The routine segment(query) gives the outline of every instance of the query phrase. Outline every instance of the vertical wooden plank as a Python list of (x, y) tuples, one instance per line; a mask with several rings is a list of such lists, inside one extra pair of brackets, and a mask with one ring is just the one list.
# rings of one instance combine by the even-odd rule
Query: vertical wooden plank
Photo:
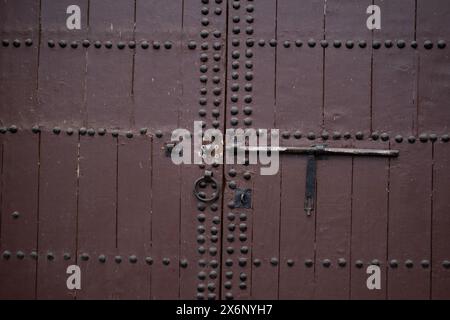
[(417, 38), (420, 52), (419, 69), (418, 94), (418, 131), (421, 133), (425, 132), (430, 133), (445, 134), (450, 130), (450, 113), (449, 108), (443, 107), (447, 105), (450, 97), (450, 71), (448, 67), (450, 61), (449, 44), (450, 20), (450, 7), (443, 1), (433, 0), (425, 3), (418, 1), (417, 6)]
[(38, 261), (37, 278), (37, 299), (69, 299), (74, 297), (74, 291), (69, 291), (66, 285), (67, 276), (66, 272), (67, 266), (75, 264), (76, 258), (77, 192), (78, 136), (64, 133), (56, 134), (44, 130), (41, 134), (41, 142), (39, 203), (39, 232), (38, 239), (40, 256), (43, 257)]
[[(116, 264), (126, 263), (121, 256), (121, 261), (114, 259), (120, 256), (116, 254), (117, 206), (117, 139), (110, 135), (102, 136), (81, 135), (80, 139), (79, 164), (78, 234), (77, 243), (79, 256), (77, 260), (83, 275), (82, 290), (77, 293), (77, 298), (84, 299), (111, 299), (120, 297), (120, 288), (114, 280), (121, 275), (116, 273)], [(105, 256), (105, 262), (100, 261), (101, 256)]]
[[(329, 0), (326, 4), (326, 13), (325, 32), (329, 47), (325, 52), (325, 66), (324, 119), (325, 129), (330, 132), (339, 131), (368, 132), (370, 128), (371, 54), (371, 46), (366, 44), (371, 40), (371, 32), (366, 26), (366, 8), (372, 4), (372, 0), (351, 0), (347, 1)], [(340, 47), (336, 48), (334, 43), (335, 39), (341, 43)], [(365, 41), (366, 45), (363, 49), (360, 46), (361, 41)]]
[(125, 260), (120, 269), (121, 275), (127, 281), (120, 281), (120, 288), (122, 292), (121, 297), (125, 299), (150, 299), (151, 267), (147, 258), (151, 256), (151, 140), (149, 136), (143, 135), (132, 136), (129, 132), (126, 137), (120, 135), (118, 149), (118, 188), (117, 193), (118, 197), (117, 226), (117, 240), (118, 252), (123, 255)]
[(151, 299), (177, 299), (179, 296), (179, 273), (180, 219), (180, 212), (179, 167), (173, 164), (170, 159), (166, 156), (165, 145), (169, 136), (164, 137), (157, 137), (153, 139), (152, 156), (153, 161), (152, 168), (152, 228), (151, 232), (152, 236), (152, 252), (154, 259), (154, 264), (152, 268), (151, 291)]
[[(279, 1), (278, 6), (277, 38), (278, 42), (277, 51), (277, 87), (276, 116), (280, 129), (297, 130), (304, 132), (319, 132), (322, 125), (323, 101), (323, 65), (324, 49), (318, 44), (324, 35), (324, 0), (309, 0), (307, 1)], [(308, 41), (314, 41), (315, 45), (308, 45)]]
[[(318, 157), (317, 164), (316, 232), (315, 278), (316, 283), (315, 294), (315, 299), (348, 299), (350, 294), (350, 263), (351, 215), (352, 179), (352, 157), (325, 156)], [(338, 145), (346, 147), (348, 143), (329, 142), (329, 146)]]
[(131, 97), (133, 68), (133, 50), (127, 45), (133, 40), (134, 18), (134, 0), (109, 1), (105, 0), (90, 1), (89, 16), (89, 37), (101, 42), (101, 47), (93, 46), (89, 51), (87, 57), (86, 95), (87, 103), (88, 125), (93, 127), (120, 128), (127, 128), (131, 125), (132, 107), (132, 101)]
[[(400, 158), (391, 160), (390, 171), (388, 253), (390, 264), (388, 275), (388, 299), (428, 299), (430, 295), (430, 270), (425, 263), (430, 261), (431, 239), (431, 206), (432, 144), (419, 142), (412, 143), (405, 141), (403, 143), (393, 142), (390, 148), (400, 150)], [(409, 141), (414, 142), (414, 138)]]
[[(278, 43), (277, 47), (276, 116), (276, 127), (282, 130), (283, 144), (291, 146), (308, 146), (310, 142), (299, 140), (302, 135), (311, 132), (319, 132), (322, 126), (324, 49), (318, 44), (324, 35), (324, 0), (310, 0), (302, 2), (294, 1), (278, 1), (277, 37)], [(314, 287), (314, 269), (313, 265), (315, 250), (314, 246), (315, 236), (315, 214), (309, 217), (305, 214), (304, 207), (305, 184), (306, 178), (306, 156), (285, 155), (281, 159), (281, 177), (280, 250), (279, 299), (313, 299)], [(313, 40), (316, 45), (312, 46)]]
[(136, 38), (139, 46), (136, 50), (134, 76), (134, 120), (137, 127), (149, 127), (154, 130), (172, 130), (177, 127), (179, 116), (179, 96), (181, 84), (180, 75), (181, 58), (180, 60), (181, 48), (182, 8), (183, 0), (167, 1), (159, 0), (137, 1), (136, 30)]
[[(349, 268), (351, 268), (351, 299), (386, 299), (387, 286), (387, 243), (388, 209), (388, 190), (389, 158), (363, 157), (354, 157), (353, 162), (352, 200), (351, 243), (351, 258)], [(371, 264), (381, 266), (381, 290), (369, 290), (366, 285), (367, 276), (366, 269)], [(381, 141), (357, 141), (355, 148), (389, 149), (389, 143)]]
[(37, 77), (38, 55), (39, 31), (39, 2), (32, 0), (19, 1), (7, 0), (0, 2), (0, 37), (2, 41), (0, 49), (0, 81), (2, 84), (0, 87), (0, 95), (2, 98), (0, 104), (1, 123), (8, 126), (14, 124), (20, 126), (30, 126), (34, 124), (36, 120), (36, 97)]
[(0, 278), (2, 282), (0, 289), (0, 298), (5, 299), (34, 299), (36, 295), (36, 261), (37, 255), (38, 187), (39, 153), (39, 136), (28, 131), (19, 131), (13, 134), (8, 133), (3, 139), (3, 179), (2, 184), (3, 188), (2, 201), (1, 247), (2, 257), (0, 261)]
[(382, 8), (382, 28), (374, 31), (373, 53), (372, 106), (372, 131), (386, 132), (392, 135), (410, 135), (415, 133), (417, 129), (417, 83), (417, 65), (418, 55), (416, 50), (410, 46), (415, 36), (415, 0), (404, 1), (400, 0), (376, 0), (375, 4)]
[[(250, 295), (251, 299), (274, 299), (278, 298), (279, 276), (279, 262), (280, 184), (280, 170), (277, 174), (270, 176), (261, 176), (260, 167), (255, 165), (251, 170), (255, 172), (249, 187), (252, 188), (252, 202), (251, 221), (252, 252), (251, 283)], [(252, 111), (250, 117), (252, 128), (271, 129), (275, 126), (276, 120), (275, 116), (276, 90), (276, 47), (272, 44), (276, 42), (277, 8), (277, 2), (265, 0), (254, 3), (249, 2), (241, 8), (241, 13), (237, 10), (229, 15), (242, 15), (242, 20), (248, 16), (253, 17), (254, 21), (249, 25), (242, 23), (242, 30), (247, 33), (248, 28), (254, 29), (250, 35), (254, 37), (255, 41), (254, 47), (250, 47), (246, 39), (249, 35), (243, 35), (241, 43), (247, 45), (246, 52), (251, 54), (245, 59), (252, 61), (254, 78), (249, 80), (245, 79), (252, 89), (248, 94), (253, 98), (250, 107)], [(246, 116), (245, 109), (238, 122), (241, 128), (247, 125), (245, 120)], [(248, 169), (236, 167), (237, 174), (242, 175)], [(248, 7), (253, 8), (251, 12), (241, 14), (244, 10), (248, 11)], [(260, 39), (265, 39), (264, 47)], [(242, 76), (247, 77), (244, 71)], [(248, 93), (243, 93), (244, 97)], [(269, 184), (271, 188), (267, 188)]]
[(450, 243), (448, 240), (448, 230), (450, 230), (450, 217), (448, 213), (450, 209), (450, 202), (448, 199), (448, 192), (450, 181), (448, 171), (450, 167), (450, 150), (448, 142), (438, 142), (434, 144), (434, 160), (433, 183), (433, 200), (432, 223), (432, 281), (431, 286), (432, 290), (431, 299), (450, 299)]
[[(280, 278), (279, 299), (312, 299), (314, 296), (314, 260), (315, 250), (314, 246), (315, 236), (315, 214), (308, 217), (304, 209), (306, 172), (307, 157), (300, 155), (287, 155), (282, 157), (281, 196), (282, 194), (281, 208), (280, 249)], [(301, 143), (289, 142), (291, 144), (307, 146), (306, 142)]]

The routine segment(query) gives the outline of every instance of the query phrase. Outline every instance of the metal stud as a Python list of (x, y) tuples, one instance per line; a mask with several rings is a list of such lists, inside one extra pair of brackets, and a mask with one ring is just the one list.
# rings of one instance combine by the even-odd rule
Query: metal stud
[(362, 268), (364, 264), (363, 261), (359, 260), (358, 259), (355, 263), (356, 268), (360, 269)]
[(413, 266), (414, 265), (412, 260), (406, 260), (405, 262), (405, 266), (408, 268), (412, 268)]
[(439, 40), (437, 44), (438, 48), (440, 49), (444, 49), (446, 46), (446, 42), (443, 40)]
[(30, 256), (33, 260), (37, 260), (38, 258), (38, 253), (36, 251), (32, 251), (30, 254)]
[(6, 250), (7, 251), (4, 251), (2, 255), (3, 259), (7, 260), (10, 259), (11, 256), (11, 252)]
[(114, 259), (117, 264), (120, 264), (122, 261), (122, 257), (120, 256), (115, 256), (115, 259)]
[(50, 252), (48, 253), (47, 254), (47, 258), (49, 261), (53, 261), (54, 259), (54, 254)]
[(67, 252), (63, 254), (63, 258), (66, 262), (67, 261), (71, 259), (71, 257), (70, 253), (67, 253)]
[(261, 260), (259, 259), (254, 259), (253, 261), (253, 265), (258, 267), (259, 266), (261, 265)]
[(389, 264), (391, 268), (397, 268), (399, 263), (398, 262), (398, 261), (394, 259), (392, 260), (391, 260)]
[(136, 255), (131, 255), (129, 258), (129, 262), (133, 264), (134, 264), (136, 263), (138, 259), (137, 259)]
[(277, 266), (278, 264), (278, 259), (274, 257), (272, 259), (271, 257), (270, 264), (273, 266)]
[(106, 261), (106, 256), (102, 254), (100, 256), (99, 254), (98, 261), (101, 263), (105, 263)]
[(442, 266), (446, 269), (450, 269), (450, 261), (448, 260), (444, 260), (442, 264)]
[(346, 260), (347, 259), (341, 258), (340, 259), (339, 257), (338, 262), (339, 267), (345, 267), (347, 263)]
[(287, 266), (291, 267), (294, 266), (295, 262), (293, 261), (295, 260), (289, 259), (287, 261)]
[(82, 255), (81, 253), (81, 260), (84, 261), (88, 261), (89, 259), (89, 255), (87, 253), (83, 253)]
[(184, 259), (180, 261), (180, 266), (183, 268), (187, 268), (188, 264), (188, 261), (185, 259)]
[(11, 125), (8, 129), (9, 132), (12, 133), (17, 133), (18, 129), (18, 127), (14, 125)]
[(422, 260), (421, 262), (421, 266), (425, 269), (429, 268), (430, 264), (430, 261), (428, 260)]
[(395, 140), (398, 144), (399, 143), (403, 142), (403, 137), (401, 135), (397, 135), (395, 138)]
[(446, 134), (442, 136), (441, 139), (443, 142), (449, 142), (450, 140), (450, 136), (447, 134)]
[(20, 215), (18, 211), (14, 211), (11, 215), (13, 219), (18, 219)]
[(433, 47), (433, 42), (429, 40), (425, 40), (424, 43), (424, 48), (428, 50), (432, 49)]
[(331, 266), (331, 261), (328, 259), (324, 259), (322, 262), (323, 267), (328, 268)]
[(148, 265), (152, 265), (153, 263), (153, 259), (151, 257), (147, 257), (146, 256), (145, 261)]

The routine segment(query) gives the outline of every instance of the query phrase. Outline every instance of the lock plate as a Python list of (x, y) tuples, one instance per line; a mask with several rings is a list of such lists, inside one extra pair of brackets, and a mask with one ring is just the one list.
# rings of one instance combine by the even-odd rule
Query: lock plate
[(245, 209), (251, 208), (252, 202), (252, 193), (251, 189), (236, 189), (235, 192), (234, 203), (234, 207), (237, 208), (247, 208)]

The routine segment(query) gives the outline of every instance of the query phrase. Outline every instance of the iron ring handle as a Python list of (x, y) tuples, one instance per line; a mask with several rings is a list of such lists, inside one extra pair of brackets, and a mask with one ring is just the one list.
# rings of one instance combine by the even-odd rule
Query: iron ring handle
[[(212, 177), (213, 173), (210, 171), (205, 171), (205, 172), (204, 176), (197, 179), (194, 184), (194, 194), (197, 199), (202, 202), (211, 202), (217, 200), (219, 197), (220, 192), (220, 188), (217, 181)], [(215, 186), (216, 190), (215, 191), (212, 195), (211, 197), (207, 198), (199, 189), (202, 182), (207, 183), (205, 184), (210, 183)]]

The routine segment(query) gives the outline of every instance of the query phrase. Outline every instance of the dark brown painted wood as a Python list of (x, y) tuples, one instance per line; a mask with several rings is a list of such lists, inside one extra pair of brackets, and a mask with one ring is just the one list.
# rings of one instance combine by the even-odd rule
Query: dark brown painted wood
[[(81, 30), (67, 30), (66, 23), (67, 15), (66, 10), (73, 2), (67, 0), (61, 1), (52, 1), (44, 0), (41, 4), (41, 35), (39, 51), (38, 88), (38, 119), (40, 125), (51, 128), (55, 126), (66, 127), (79, 127), (85, 125), (86, 115), (85, 109), (86, 61), (87, 49), (82, 46), (82, 42), (87, 36), (88, 1), (86, 0), (77, 3), (81, 11)], [(66, 44), (64, 48), (60, 46), (60, 41)], [(76, 49), (71, 47), (73, 42), (77, 45)], [(49, 47), (49, 43), (54, 43), (53, 47)]]
[[(78, 135), (69, 136), (64, 133), (56, 134), (44, 131), (41, 135), (40, 147), (39, 204), (39, 232), (38, 239), (41, 257), (38, 261), (37, 299), (74, 299), (75, 293), (67, 289), (66, 282), (67, 277), (66, 268), (76, 263), (77, 213), (77, 191), (78, 141)], [(54, 255), (54, 260), (49, 260), (46, 256), (50, 253)]]
[[(0, 122), (4, 125), (9, 125), (13, 124), (30, 126), (34, 124), (36, 120), (36, 95), (37, 79), (38, 57), (39, 33), (39, 2), (31, 0), (19, 1), (8, 0), (0, 2), (0, 37), (9, 41), (8, 47), (1, 46), (0, 55), (0, 81), (2, 84), (0, 87), (0, 95), (2, 99), (0, 106)], [(18, 40), (21, 47), (16, 48), (13, 43)], [(29, 45), (26, 44), (27, 40), (33, 42)], [(20, 87), (20, 93), (16, 90)]]
[(179, 296), (179, 278), (180, 222), (180, 204), (179, 197), (180, 193), (179, 184), (179, 167), (174, 165), (167, 157), (165, 152), (165, 144), (169, 137), (167, 134), (164, 138), (153, 138), (152, 155), (152, 199), (152, 252), (154, 263), (152, 267), (151, 294), (151, 299), (177, 299)]
[[(417, 39), (419, 43), (420, 58), (419, 63), (418, 96), (418, 127), (419, 133), (425, 132), (446, 133), (450, 130), (450, 114), (449, 109), (443, 106), (448, 105), (450, 88), (449, 89), (450, 74), (448, 67), (450, 60), (450, 56), (447, 50), (439, 49), (438, 42), (443, 40), (448, 43), (449, 39), (450, 22), (450, 9), (448, 5), (436, 0), (433, 0), (426, 3), (418, 2), (417, 7)], [(428, 50), (423, 46), (427, 40), (433, 42), (433, 50)]]
[[(121, 288), (113, 281), (120, 275), (116, 273), (116, 262), (115, 262), (117, 238), (117, 140), (109, 134), (105, 136), (80, 136), (79, 164), (78, 235), (77, 241), (78, 253), (77, 262), (82, 270), (82, 290), (77, 293), (77, 299), (110, 299), (119, 298)], [(106, 258), (106, 263), (101, 263), (98, 258), (103, 254)], [(88, 262), (82, 259), (83, 253), (89, 256)], [(122, 263), (127, 263), (126, 257), (122, 257)]]
[[(370, 47), (363, 49), (359, 47), (359, 41), (364, 40), (369, 43), (371, 39), (371, 33), (366, 26), (367, 15), (365, 13), (368, 6), (372, 4), (372, 0), (353, 0), (347, 1), (331, 0), (326, 2), (326, 13), (325, 30), (326, 38), (332, 47), (334, 39), (341, 41), (341, 47), (328, 50), (325, 53), (324, 81), (325, 85), (324, 102), (324, 120), (325, 128), (330, 132), (337, 130), (343, 132), (348, 131), (355, 132), (359, 131), (366, 132), (370, 131), (370, 88), (371, 62)], [(353, 41), (353, 49), (347, 48), (347, 41)]]
[[(350, 261), (351, 219), (352, 175), (352, 158), (347, 156), (339, 157), (326, 157), (320, 157), (317, 163), (317, 185), (316, 224), (316, 246), (315, 269), (315, 280), (316, 284), (315, 293), (315, 299), (348, 299), (350, 294)], [(345, 259), (345, 266), (338, 266), (339, 259)], [(329, 145), (338, 145), (345, 146), (346, 143), (336, 143), (330, 142)]]
[[(387, 286), (387, 239), (388, 223), (389, 165), (390, 158), (359, 157), (353, 157), (353, 167), (351, 223), (351, 257), (349, 265), (351, 272), (351, 299), (386, 299)], [(381, 290), (368, 290), (366, 283), (369, 276), (366, 272), (367, 267), (372, 264), (379, 265), (381, 269)], [(354, 146), (360, 148), (389, 149), (389, 143), (380, 141), (368, 141), (363, 142), (357, 141)], [(359, 261), (363, 261), (363, 267), (358, 266)]]
[[(430, 269), (421, 267), (422, 260), (430, 261), (431, 221), (432, 145), (428, 143), (415, 142), (413, 145), (405, 141), (401, 143), (392, 142), (391, 148), (399, 150), (401, 155), (398, 159), (391, 160), (390, 169), (388, 240), (388, 261), (398, 260), (398, 268), (390, 267), (388, 273), (388, 299), (428, 299), (430, 295)], [(413, 261), (413, 267), (409, 269), (406, 265), (407, 260)]]
[[(89, 16), (89, 37), (102, 42), (101, 48), (92, 48), (87, 55), (86, 78), (86, 98), (87, 122), (88, 126), (112, 128), (128, 128), (131, 124), (132, 109), (131, 105), (133, 65), (133, 51), (128, 48), (128, 42), (133, 39), (134, 17), (134, 1), (128, 0), (122, 0), (111, 2), (106, 0), (90, 1)], [(116, 46), (121, 42), (126, 45), (122, 50)], [(113, 46), (109, 49), (105, 46), (109, 40)]]
[[(0, 263), (0, 277), (2, 281), (0, 288), (0, 298), (5, 299), (34, 299), (36, 295), (36, 260), (31, 258), (31, 252), (37, 252), (38, 246), (37, 240), (38, 224), (38, 210), (39, 140), (39, 136), (27, 131), (21, 131), (3, 136), (3, 154), (2, 197), (1, 252), (8, 251), (12, 254), (9, 259), (1, 258)], [(17, 252), (23, 252), (25, 256), (21, 259), (17, 257)]]
[(121, 298), (128, 299), (149, 299), (150, 295), (152, 266), (148, 264), (147, 258), (151, 257), (151, 217), (151, 155), (152, 149), (150, 137), (145, 135), (136, 135), (131, 138), (124, 136), (119, 136), (118, 153), (117, 202), (117, 249), (123, 257), (124, 261), (119, 271), (123, 279), (118, 285), (122, 291)]
[(450, 151), (447, 143), (438, 142), (434, 144), (433, 192), (432, 227), (432, 281), (431, 286), (432, 290), (431, 299), (449, 299), (450, 285), (450, 268), (445, 268), (445, 261), (450, 261), (448, 257), (450, 250), (450, 245), (448, 239), (448, 231), (450, 227), (450, 218), (448, 214), (450, 207), (447, 192), (450, 182), (448, 172), (450, 165)]
[(299, 130), (304, 133), (321, 131), (323, 118), (323, 65), (324, 49), (319, 45), (312, 47), (308, 46), (308, 41), (313, 38), (317, 43), (324, 37), (324, 0), (309, 0), (307, 1), (278, 1), (277, 37), (278, 41), (276, 65), (277, 80), (276, 85), (276, 117), (277, 125), (280, 129)]
[[(261, 176), (260, 171), (260, 165), (254, 167), (254, 175), (252, 179), (252, 251), (251, 287), (250, 292), (252, 299), (276, 299), (278, 295), (280, 258), (279, 254), (280, 202), (280, 171), (277, 175), (269, 176)], [(252, 105), (253, 111), (250, 117), (253, 121), (252, 128), (270, 129), (274, 127), (276, 122), (275, 112), (276, 108), (276, 81), (277, 50), (275, 46), (268, 44), (272, 41), (277, 39), (277, 2), (265, 0), (254, 4), (254, 13), (250, 14), (254, 19), (255, 39), (265, 38), (265, 44), (262, 48), (257, 42), (254, 46), (254, 56), (250, 59), (254, 66), (254, 75), (252, 96), (254, 101)], [(254, 263), (260, 260), (260, 265)], [(272, 188), (267, 188), (268, 184)]]
[[(281, 202), (280, 233), (280, 260), (279, 299), (312, 299), (314, 296), (314, 266), (310, 265), (308, 261), (314, 261), (315, 250), (314, 246), (315, 238), (315, 226), (316, 214), (308, 217), (304, 209), (306, 171), (307, 157), (300, 155), (286, 155), (281, 157), (281, 192), (282, 198)], [(310, 145), (306, 141), (296, 142), (296, 140), (291, 139), (286, 142), (290, 145), (301, 145), (306, 146)]]
[[(418, 52), (409, 46), (415, 37), (415, 0), (401, 1), (395, 1), (379, 0), (374, 3), (382, 8), (382, 30), (374, 30), (373, 36), (375, 43), (379, 43), (381, 48), (372, 50), (373, 57), (372, 78), (372, 131), (386, 132), (394, 135), (398, 134), (409, 135), (414, 134), (417, 129), (417, 94)], [(386, 47), (386, 40), (392, 41), (392, 47)], [(404, 48), (397, 47), (403, 42)]]
[[(176, 129), (179, 118), (181, 83), (181, 64), (180, 56), (181, 52), (180, 35), (182, 27), (183, 8), (181, 0), (170, 1), (156, 0), (149, 1), (138, 1), (136, 14), (136, 40), (140, 42), (145, 41), (149, 43), (149, 49), (136, 48), (133, 95), (134, 103), (134, 122), (137, 127), (147, 127), (157, 130)], [(170, 50), (164, 48), (168, 44), (172, 46)], [(159, 49), (151, 49), (155, 45), (159, 46)], [(200, 24), (198, 18), (196, 24)]]

